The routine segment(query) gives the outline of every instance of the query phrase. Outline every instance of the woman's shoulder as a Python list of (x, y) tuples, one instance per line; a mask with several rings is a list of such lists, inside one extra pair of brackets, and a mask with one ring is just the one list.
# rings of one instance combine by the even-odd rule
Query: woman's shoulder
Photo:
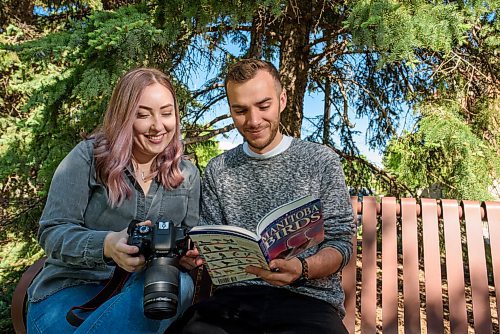
[(180, 169), (184, 176), (198, 175), (199, 174), (199, 170), (198, 169), (192, 161), (187, 158), (182, 158), (179, 165)]
[(67, 158), (70, 159), (75, 159), (79, 160), (82, 159), (86, 161), (90, 161), (93, 157), (93, 152), (95, 139), (83, 139), (73, 147), (73, 149), (68, 153)]

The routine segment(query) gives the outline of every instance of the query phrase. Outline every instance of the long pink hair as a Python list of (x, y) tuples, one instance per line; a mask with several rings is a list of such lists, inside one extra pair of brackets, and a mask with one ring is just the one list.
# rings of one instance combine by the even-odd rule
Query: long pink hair
[(145, 87), (157, 83), (167, 88), (172, 94), (174, 101), (176, 124), (175, 134), (166, 149), (157, 156), (151, 168), (154, 174), (165, 188), (169, 189), (176, 188), (184, 179), (181, 173), (179, 166), (183, 153), (183, 146), (180, 139), (180, 120), (177, 100), (174, 88), (168, 77), (161, 71), (150, 68), (139, 68), (128, 72), (120, 79), (113, 91), (102, 125), (93, 136), (96, 140), (94, 151), (94, 155), (96, 162), (97, 179), (107, 187), (110, 206), (119, 206), (125, 198), (130, 198), (132, 191), (125, 179), (124, 169), (131, 164), (133, 140), (133, 123), (136, 118), (137, 107), (141, 95)]

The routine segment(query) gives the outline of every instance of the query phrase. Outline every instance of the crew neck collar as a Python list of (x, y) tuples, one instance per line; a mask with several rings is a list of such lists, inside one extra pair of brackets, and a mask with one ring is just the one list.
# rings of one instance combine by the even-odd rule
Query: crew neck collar
[(253, 151), (249, 148), (248, 142), (245, 141), (243, 144), (243, 150), (246, 155), (257, 159), (267, 159), (277, 155), (283, 152), (287, 149), (288, 149), (292, 142), (293, 138), (289, 136), (283, 135), (283, 137), (280, 143), (274, 148), (270, 151), (262, 154), (257, 153)]

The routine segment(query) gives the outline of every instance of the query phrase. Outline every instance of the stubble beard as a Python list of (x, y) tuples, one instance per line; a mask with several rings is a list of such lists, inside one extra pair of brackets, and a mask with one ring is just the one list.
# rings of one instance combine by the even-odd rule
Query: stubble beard
[[(244, 135), (240, 130), (240, 133), (245, 139), (250, 147), (260, 151), (264, 149), (273, 142), (278, 132), (279, 128), (279, 118), (278, 121), (269, 123), (270, 127), (270, 134), (268, 138), (264, 143), (260, 144), (259, 145), (257, 141), (250, 140), (246, 137)], [(280, 104), (279, 107), (280, 109)]]

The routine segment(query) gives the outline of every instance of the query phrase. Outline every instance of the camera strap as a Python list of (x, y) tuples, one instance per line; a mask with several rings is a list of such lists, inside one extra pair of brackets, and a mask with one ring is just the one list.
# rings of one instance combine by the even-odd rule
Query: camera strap
[(75, 312), (75, 310), (80, 310), (83, 312), (89, 312), (93, 311), (109, 299), (115, 295), (120, 292), (130, 275), (130, 273), (121, 268), (116, 266), (112, 277), (98, 294), (83, 305), (70, 307), (71, 308), (66, 315), (66, 319), (72, 326), (77, 327), (83, 323), (85, 319), (78, 316)]

